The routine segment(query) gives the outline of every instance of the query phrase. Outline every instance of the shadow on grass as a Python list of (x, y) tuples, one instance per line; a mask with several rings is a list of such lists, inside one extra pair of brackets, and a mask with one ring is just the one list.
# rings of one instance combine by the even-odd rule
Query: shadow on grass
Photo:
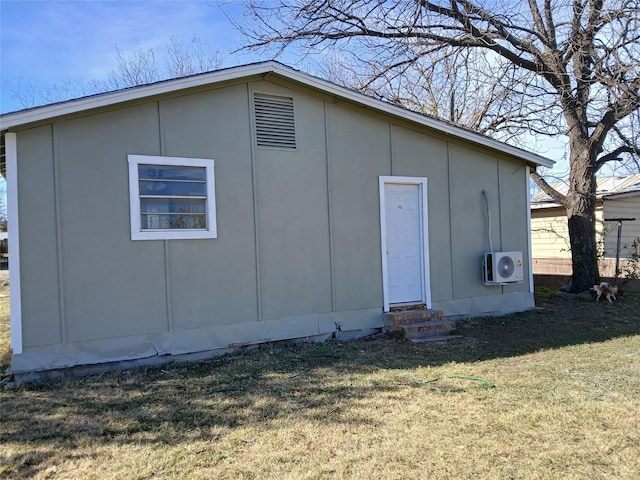
[[(77, 458), (77, 445), (103, 447), (136, 444), (173, 445), (200, 439), (213, 442), (221, 435), (238, 428), (278, 429), (280, 419), (294, 414), (301, 420), (340, 424), (351, 423), (376, 425), (377, 413), (367, 414), (349, 407), (374, 395), (386, 394), (391, 401), (407, 389), (424, 387), (399, 372), (421, 366), (438, 366), (452, 362), (461, 363), (515, 356), (546, 349), (607, 340), (623, 336), (640, 335), (640, 296), (630, 296), (612, 305), (577, 299), (560, 299), (549, 295), (538, 297), (539, 308), (529, 312), (496, 318), (475, 319), (460, 323), (461, 340), (445, 343), (414, 344), (381, 336), (346, 343), (305, 344), (264, 347), (248, 353), (204, 362), (110, 373), (78, 380), (74, 379), (47, 384), (29, 384), (0, 391), (2, 410), (0, 437), (7, 448), (0, 455), (0, 477), (29, 478), (63, 461)], [(374, 380), (376, 373), (399, 370), (396, 376), (387, 375), (382, 381)]]
[(640, 294), (629, 294), (613, 304), (603, 301), (596, 303), (591, 298), (578, 297), (558, 298), (556, 294), (547, 290), (544, 295), (537, 296), (536, 301), (537, 308), (532, 311), (507, 316), (471, 320), (461, 323), (460, 328), (464, 336), (477, 339), (480, 344), (473, 354), (468, 354), (475, 360), (483, 360), (508, 356), (520, 355), (541, 350), (588, 343), (601, 342), (617, 338), (640, 334)]
[(77, 457), (78, 445), (95, 448), (134, 445), (170, 446), (201, 440), (214, 443), (217, 437), (239, 428), (257, 428), (261, 431), (279, 429), (280, 419), (295, 414), (306, 420), (375, 426), (375, 417), (354, 413), (347, 405), (364, 399), (378, 391), (398, 388), (381, 385), (355, 385), (341, 382), (342, 375), (353, 375), (356, 370), (374, 370), (366, 361), (361, 366), (350, 358), (355, 350), (332, 344), (289, 346), (272, 350), (260, 349), (251, 353), (194, 364), (178, 365), (107, 374), (80, 380), (68, 380), (45, 384), (28, 384), (0, 392), (3, 410), (0, 436), (4, 445), (12, 447), (0, 452), (0, 478), (32, 478), (47, 469)]

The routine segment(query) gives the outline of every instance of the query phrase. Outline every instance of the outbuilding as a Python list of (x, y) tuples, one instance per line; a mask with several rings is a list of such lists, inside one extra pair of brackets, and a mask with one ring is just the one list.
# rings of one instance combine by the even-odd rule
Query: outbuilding
[(126, 89), (2, 115), (0, 121), (8, 184), (12, 357), (11, 373), (23, 373), (95, 364), (201, 358), (239, 347), (281, 340), (343, 338), (370, 334), (383, 328), (383, 314), (396, 306), (418, 305), (442, 311), (447, 318), (505, 314), (534, 307), (529, 220), (529, 169), (553, 164), (550, 160), (462, 128), (391, 105), (274, 62), (268, 61)]

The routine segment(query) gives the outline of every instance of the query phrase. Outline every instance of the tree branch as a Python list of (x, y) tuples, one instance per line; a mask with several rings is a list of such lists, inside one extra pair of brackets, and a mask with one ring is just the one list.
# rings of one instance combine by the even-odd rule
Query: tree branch
[(567, 197), (559, 192), (549, 185), (547, 181), (538, 173), (535, 171), (531, 171), (530, 175), (537, 185), (548, 195), (557, 203), (563, 206), (567, 207)]

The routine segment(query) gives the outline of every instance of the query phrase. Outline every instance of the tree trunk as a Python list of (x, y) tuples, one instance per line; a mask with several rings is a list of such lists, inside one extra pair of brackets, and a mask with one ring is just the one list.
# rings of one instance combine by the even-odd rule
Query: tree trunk
[(577, 148), (574, 144), (571, 154), (571, 163), (570, 186), (566, 206), (573, 272), (571, 292), (576, 293), (583, 293), (599, 282), (599, 276), (597, 252), (595, 212), (596, 200), (596, 179), (593, 167), (594, 162), (588, 161), (589, 152), (587, 147)]
[(576, 293), (582, 293), (588, 290), (599, 282), (599, 275), (597, 257), (597, 246), (594, 231), (594, 224), (592, 215), (581, 212), (568, 212), (568, 223), (570, 242), (572, 257), (572, 265), (573, 271), (571, 292)]

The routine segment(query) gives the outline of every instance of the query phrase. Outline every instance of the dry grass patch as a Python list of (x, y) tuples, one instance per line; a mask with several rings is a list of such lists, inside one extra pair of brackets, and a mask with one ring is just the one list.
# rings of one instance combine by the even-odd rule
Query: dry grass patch
[(25, 385), (0, 391), (2, 413), (0, 475), (9, 478), (107, 478), (282, 479), (563, 478), (640, 478), (640, 297), (634, 296), (611, 306), (578, 301), (562, 302), (554, 298), (540, 299), (545, 308), (504, 318), (475, 320), (461, 325), (464, 339), (446, 344), (415, 344), (378, 337), (354, 342), (265, 347), (246, 354), (199, 363), (115, 373), (48, 384)]
[(0, 376), (9, 365), (11, 358), (10, 338), (9, 311), (9, 292), (8, 281), (0, 278)]

